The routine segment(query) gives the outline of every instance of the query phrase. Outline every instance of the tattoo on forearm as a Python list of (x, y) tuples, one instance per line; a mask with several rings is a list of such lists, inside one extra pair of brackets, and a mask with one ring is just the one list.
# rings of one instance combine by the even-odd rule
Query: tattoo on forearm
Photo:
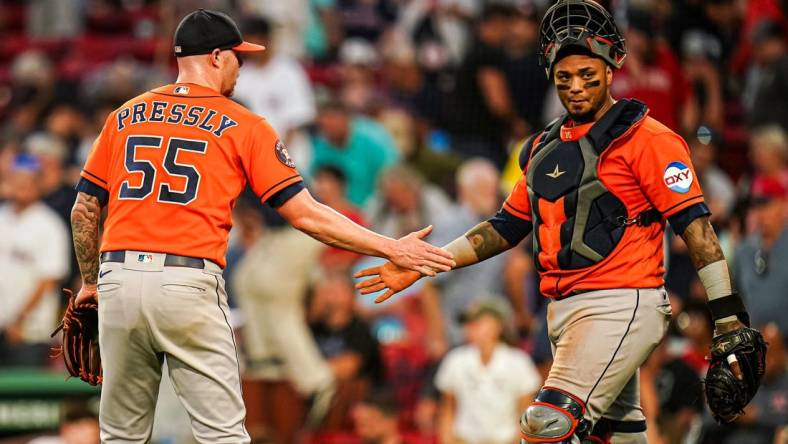
[(709, 264), (724, 259), (724, 255), (722, 251), (718, 240), (713, 228), (710, 223), (708, 217), (702, 217), (694, 220), (685, 230), (681, 237), (682, 237), (688, 248), (691, 260), (696, 269), (700, 269)]
[(465, 236), (468, 240), (477, 256), (480, 262), (494, 256), (510, 248), (508, 243), (495, 229), (489, 222), (482, 222), (466, 233)]
[(99, 224), (101, 212), (101, 207), (96, 197), (80, 192), (72, 209), (71, 220), (75, 252), (84, 284), (97, 284), (99, 265)]

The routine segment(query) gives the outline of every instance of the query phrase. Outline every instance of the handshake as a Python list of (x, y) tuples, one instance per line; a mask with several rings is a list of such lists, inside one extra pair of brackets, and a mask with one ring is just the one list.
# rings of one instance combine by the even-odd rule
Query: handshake
[(386, 290), (384, 294), (375, 299), (376, 304), (384, 301), (393, 295), (407, 288), (424, 276), (434, 276), (439, 272), (451, 271), (456, 265), (452, 253), (444, 249), (433, 246), (421, 240), (433, 230), (431, 225), (419, 231), (414, 232), (396, 241), (397, 246), (394, 252), (388, 255), (389, 261), (383, 265), (367, 268), (355, 274), (356, 278), (367, 277), (355, 286), (364, 295)]

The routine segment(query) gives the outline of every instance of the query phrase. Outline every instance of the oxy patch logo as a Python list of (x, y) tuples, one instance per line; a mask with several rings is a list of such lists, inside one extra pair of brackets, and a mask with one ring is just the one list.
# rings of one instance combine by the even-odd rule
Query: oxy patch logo
[(674, 161), (669, 164), (666, 168), (663, 176), (664, 184), (672, 191), (680, 193), (686, 193), (689, 191), (694, 178), (692, 172), (687, 165), (683, 164), (682, 162)]

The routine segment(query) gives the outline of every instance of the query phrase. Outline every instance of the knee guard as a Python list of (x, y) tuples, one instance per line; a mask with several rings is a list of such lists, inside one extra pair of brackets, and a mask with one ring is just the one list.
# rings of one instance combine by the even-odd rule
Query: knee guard
[(581, 400), (570, 394), (555, 388), (545, 387), (539, 393), (536, 399), (523, 414), (520, 421), (523, 443), (546, 443), (571, 444), (574, 435), (581, 439), (588, 435), (590, 428), (590, 422), (583, 418), (586, 410), (585, 404)]

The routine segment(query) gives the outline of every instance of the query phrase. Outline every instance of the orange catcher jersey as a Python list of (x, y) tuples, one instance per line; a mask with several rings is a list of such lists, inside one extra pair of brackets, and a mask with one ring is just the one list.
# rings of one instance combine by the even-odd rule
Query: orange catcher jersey
[[(540, 222), (534, 233), (538, 240), (540, 249), (535, 259), (540, 271), (540, 291), (548, 297), (566, 296), (576, 291), (621, 288), (655, 288), (664, 285), (663, 247), (664, 219), (686, 208), (704, 201), (700, 186), (690, 160), (688, 147), (682, 138), (654, 119), (646, 116), (632, 127), (629, 133), (617, 140), (600, 155), (597, 165), (597, 176), (604, 186), (624, 204), (627, 215), (636, 215), (650, 209), (656, 209), (664, 218), (658, 223), (628, 227), (613, 251), (601, 261), (590, 266), (576, 269), (563, 269), (558, 266), (557, 256), (561, 247), (561, 226), (567, 220), (560, 201), (554, 205), (541, 205), (545, 202), (540, 199)], [(504, 210), (522, 219), (532, 222), (532, 210), (527, 188), (525, 171), (504, 204)], [(560, 138), (564, 141), (577, 141), (587, 134), (593, 123), (560, 127)], [(556, 169), (554, 175), (562, 173)]]

